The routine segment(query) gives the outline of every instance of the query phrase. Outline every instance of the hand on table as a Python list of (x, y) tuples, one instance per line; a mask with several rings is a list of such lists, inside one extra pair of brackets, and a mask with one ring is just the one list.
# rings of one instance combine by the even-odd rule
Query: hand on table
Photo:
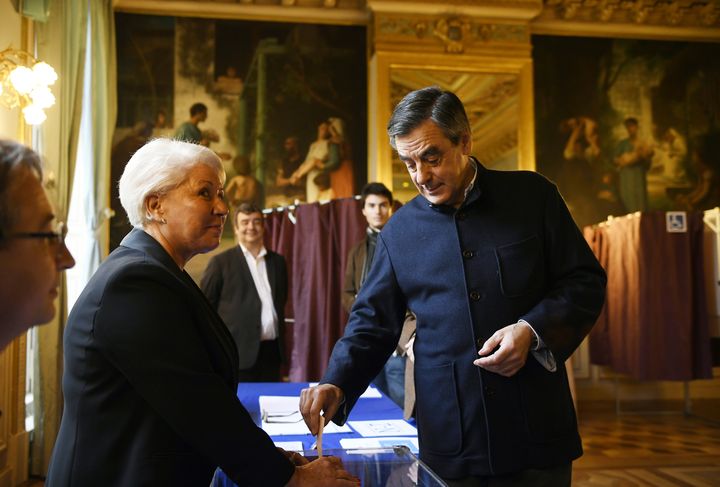
[(526, 362), (532, 340), (533, 332), (529, 325), (525, 323), (516, 323), (498, 330), (486, 341), (478, 352), (481, 357), (472, 363), (477, 366), (506, 377), (511, 377), (521, 369)]
[(294, 473), (286, 487), (360, 487), (360, 480), (349, 473), (343, 468), (342, 463), (338, 457), (322, 457), (301, 466), (297, 466)]
[(340, 388), (331, 384), (322, 384), (317, 386), (301, 390), (299, 409), (312, 435), (317, 435), (321, 424), (322, 419), (321, 412), (323, 412), (327, 422), (333, 418), (342, 402), (344, 395)]

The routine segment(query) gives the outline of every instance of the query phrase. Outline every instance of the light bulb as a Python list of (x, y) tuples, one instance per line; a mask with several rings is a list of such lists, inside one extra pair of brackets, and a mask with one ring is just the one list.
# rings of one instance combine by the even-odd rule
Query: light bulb
[(50, 89), (46, 86), (36, 86), (30, 93), (30, 97), (35, 105), (42, 109), (49, 108), (55, 104), (55, 98)]
[(38, 125), (45, 121), (47, 117), (43, 109), (38, 106), (31, 104), (22, 109), (22, 111), (26, 122), (31, 125)]
[(37, 82), (47, 86), (54, 84), (58, 77), (57, 73), (55, 71), (50, 65), (45, 62), (38, 62), (33, 66), (32, 71), (35, 73)]
[(10, 73), (9, 77), (12, 84), (16, 91), (20, 94), (27, 94), (34, 88), (35, 82), (35, 76), (32, 70), (24, 66), (18, 66)]

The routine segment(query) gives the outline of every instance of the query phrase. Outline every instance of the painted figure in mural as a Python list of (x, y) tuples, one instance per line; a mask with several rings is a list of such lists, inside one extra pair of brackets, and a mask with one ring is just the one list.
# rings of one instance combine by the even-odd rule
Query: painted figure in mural
[(293, 174), (290, 179), (292, 184), (296, 185), (302, 177), (307, 176), (306, 183), (306, 202), (310, 203), (318, 201), (318, 194), (319, 190), (313, 179), (328, 166), (329, 147), (329, 138), (330, 136), (329, 125), (325, 120), (318, 125), (317, 138), (310, 146), (304, 162)]
[(174, 136), (175, 139), (193, 143), (200, 144), (203, 139), (203, 134), (199, 127), (199, 124), (207, 119), (208, 109), (206, 105), (202, 103), (194, 103), (190, 109), (190, 119), (187, 121), (182, 123), (177, 129)]
[(262, 197), (262, 185), (252, 174), (250, 159), (247, 156), (239, 155), (233, 159), (233, 164), (236, 174), (229, 182), (226, 187), (226, 195), (233, 207), (238, 207), (240, 204), (245, 203), (261, 207)]
[(685, 210), (704, 210), (713, 208), (720, 205), (720, 161), (720, 132), (703, 136), (698, 139), (692, 154), (693, 171), (695, 175), (694, 184), (690, 192), (676, 197), (676, 203)]
[(400, 337), (406, 311), (411, 308), (418, 319), (413, 349), (415, 360), (416, 413), (421, 459), (452, 487), (499, 485), (570, 486), (573, 460), (583, 453), (564, 362), (584, 340), (598, 316), (604, 303), (606, 275), (570, 215), (555, 185), (536, 172), (487, 170), (472, 154), (472, 132), (463, 104), (454, 93), (431, 87), (408, 93), (395, 108), (387, 127), (389, 139), (420, 194), (397, 211), (379, 234), (371, 268), (353, 306), (343, 338), (336, 343), (326, 371), (318, 386), (302, 390), (300, 408), (311, 433), (316, 434), (327, 419), (343, 425), (360, 395), (393, 353)]
[(0, 268), (2, 272), (0, 285), (0, 352), (16, 337), (32, 326), (49, 322), (55, 314), (55, 303), (61, 272), (73, 266), (75, 262), (65, 244), (65, 227), (57, 222), (53, 209), (42, 186), (42, 170), (39, 156), (29, 148), (9, 140), (0, 140)]
[(596, 122), (588, 117), (575, 117), (564, 120), (561, 124), (561, 132), (570, 132), (563, 151), (563, 163), (557, 176), (556, 181), (564, 198), (575, 218), (581, 221), (591, 219), (586, 213), (592, 212), (591, 205), (587, 205), (587, 197), (597, 194), (601, 177), (601, 170), (599, 162), (600, 150)]
[(154, 124), (152, 135), (153, 138), (166, 137), (172, 137), (172, 127), (170, 121), (168, 120), (167, 113), (164, 109), (159, 109), (156, 114)]
[(215, 88), (218, 92), (229, 95), (239, 95), (242, 93), (244, 85), (242, 78), (237, 75), (237, 69), (231, 65), (226, 68), (226, 74), (218, 76), (215, 84)]
[(330, 179), (335, 198), (345, 198), (354, 196), (354, 182), (353, 165), (351, 148), (346, 136), (344, 123), (341, 118), (331, 117), (328, 121), (330, 134), (329, 157), (331, 161), (336, 158), (340, 161), (338, 166), (333, 169), (326, 169), (330, 171)]
[(623, 122), (629, 136), (620, 141), (615, 151), (614, 161), (618, 168), (618, 181), (620, 198), (626, 212), (644, 211), (648, 209), (647, 192), (647, 180), (646, 176), (651, 164), (654, 151), (653, 147), (639, 137), (639, 121), (633, 117), (629, 117)]
[(291, 179), (293, 174), (300, 166), (303, 161), (299, 146), (299, 138), (293, 135), (286, 138), (283, 144), (284, 155), (280, 165), (277, 170), (276, 181), (276, 187), (282, 190), (287, 204), (293, 203), (296, 199), (305, 199), (305, 191), (303, 185), (304, 181), (301, 179), (294, 185)]
[(679, 133), (676, 129), (670, 127), (665, 130), (662, 136), (659, 144), (655, 151), (653, 161), (653, 165), (662, 171), (662, 176), (666, 183), (671, 186), (687, 186), (689, 182), (687, 176), (685, 164), (688, 151), (685, 137)]

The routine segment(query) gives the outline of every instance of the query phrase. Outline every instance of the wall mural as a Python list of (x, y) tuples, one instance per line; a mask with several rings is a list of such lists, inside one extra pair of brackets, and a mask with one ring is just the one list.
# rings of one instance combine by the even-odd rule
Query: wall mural
[[(367, 92), (366, 29), (362, 27), (158, 17), (117, 13), (115, 18), (118, 41), (118, 118), (113, 155), (113, 187), (132, 153), (150, 137), (175, 136), (179, 126), (190, 119), (190, 107), (198, 102), (207, 106), (207, 118), (197, 125), (202, 135), (201, 142), (215, 151), (223, 160), (228, 177), (227, 196), (233, 205), (248, 201), (267, 207), (353, 196), (367, 180)], [(116, 212), (111, 231), (111, 248), (115, 248), (129, 228), (115, 193), (112, 205)]]
[(537, 170), (556, 182), (579, 226), (603, 221), (608, 216), (648, 210), (701, 210), (720, 205), (720, 63), (720, 45), (714, 44), (533, 36)]

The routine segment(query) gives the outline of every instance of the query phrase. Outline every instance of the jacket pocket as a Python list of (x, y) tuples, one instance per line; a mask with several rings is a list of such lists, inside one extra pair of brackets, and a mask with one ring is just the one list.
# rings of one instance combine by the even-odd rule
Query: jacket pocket
[(507, 297), (515, 297), (522, 296), (541, 284), (542, 264), (542, 253), (540, 241), (536, 234), (521, 241), (497, 247), (495, 252), (502, 294)]
[(576, 427), (576, 418), (566, 375), (563, 371), (549, 372), (537, 363), (532, 365), (524, 367), (519, 378), (521, 382), (521, 393), (528, 431), (531, 440), (535, 442), (546, 442), (565, 437), (573, 432)]
[(460, 452), (462, 445), (462, 431), (455, 376), (453, 363), (431, 367), (415, 367), (416, 397), (416, 416), (419, 434), (422, 442), (422, 450), (431, 453), (445, 455), (453, 455)]

